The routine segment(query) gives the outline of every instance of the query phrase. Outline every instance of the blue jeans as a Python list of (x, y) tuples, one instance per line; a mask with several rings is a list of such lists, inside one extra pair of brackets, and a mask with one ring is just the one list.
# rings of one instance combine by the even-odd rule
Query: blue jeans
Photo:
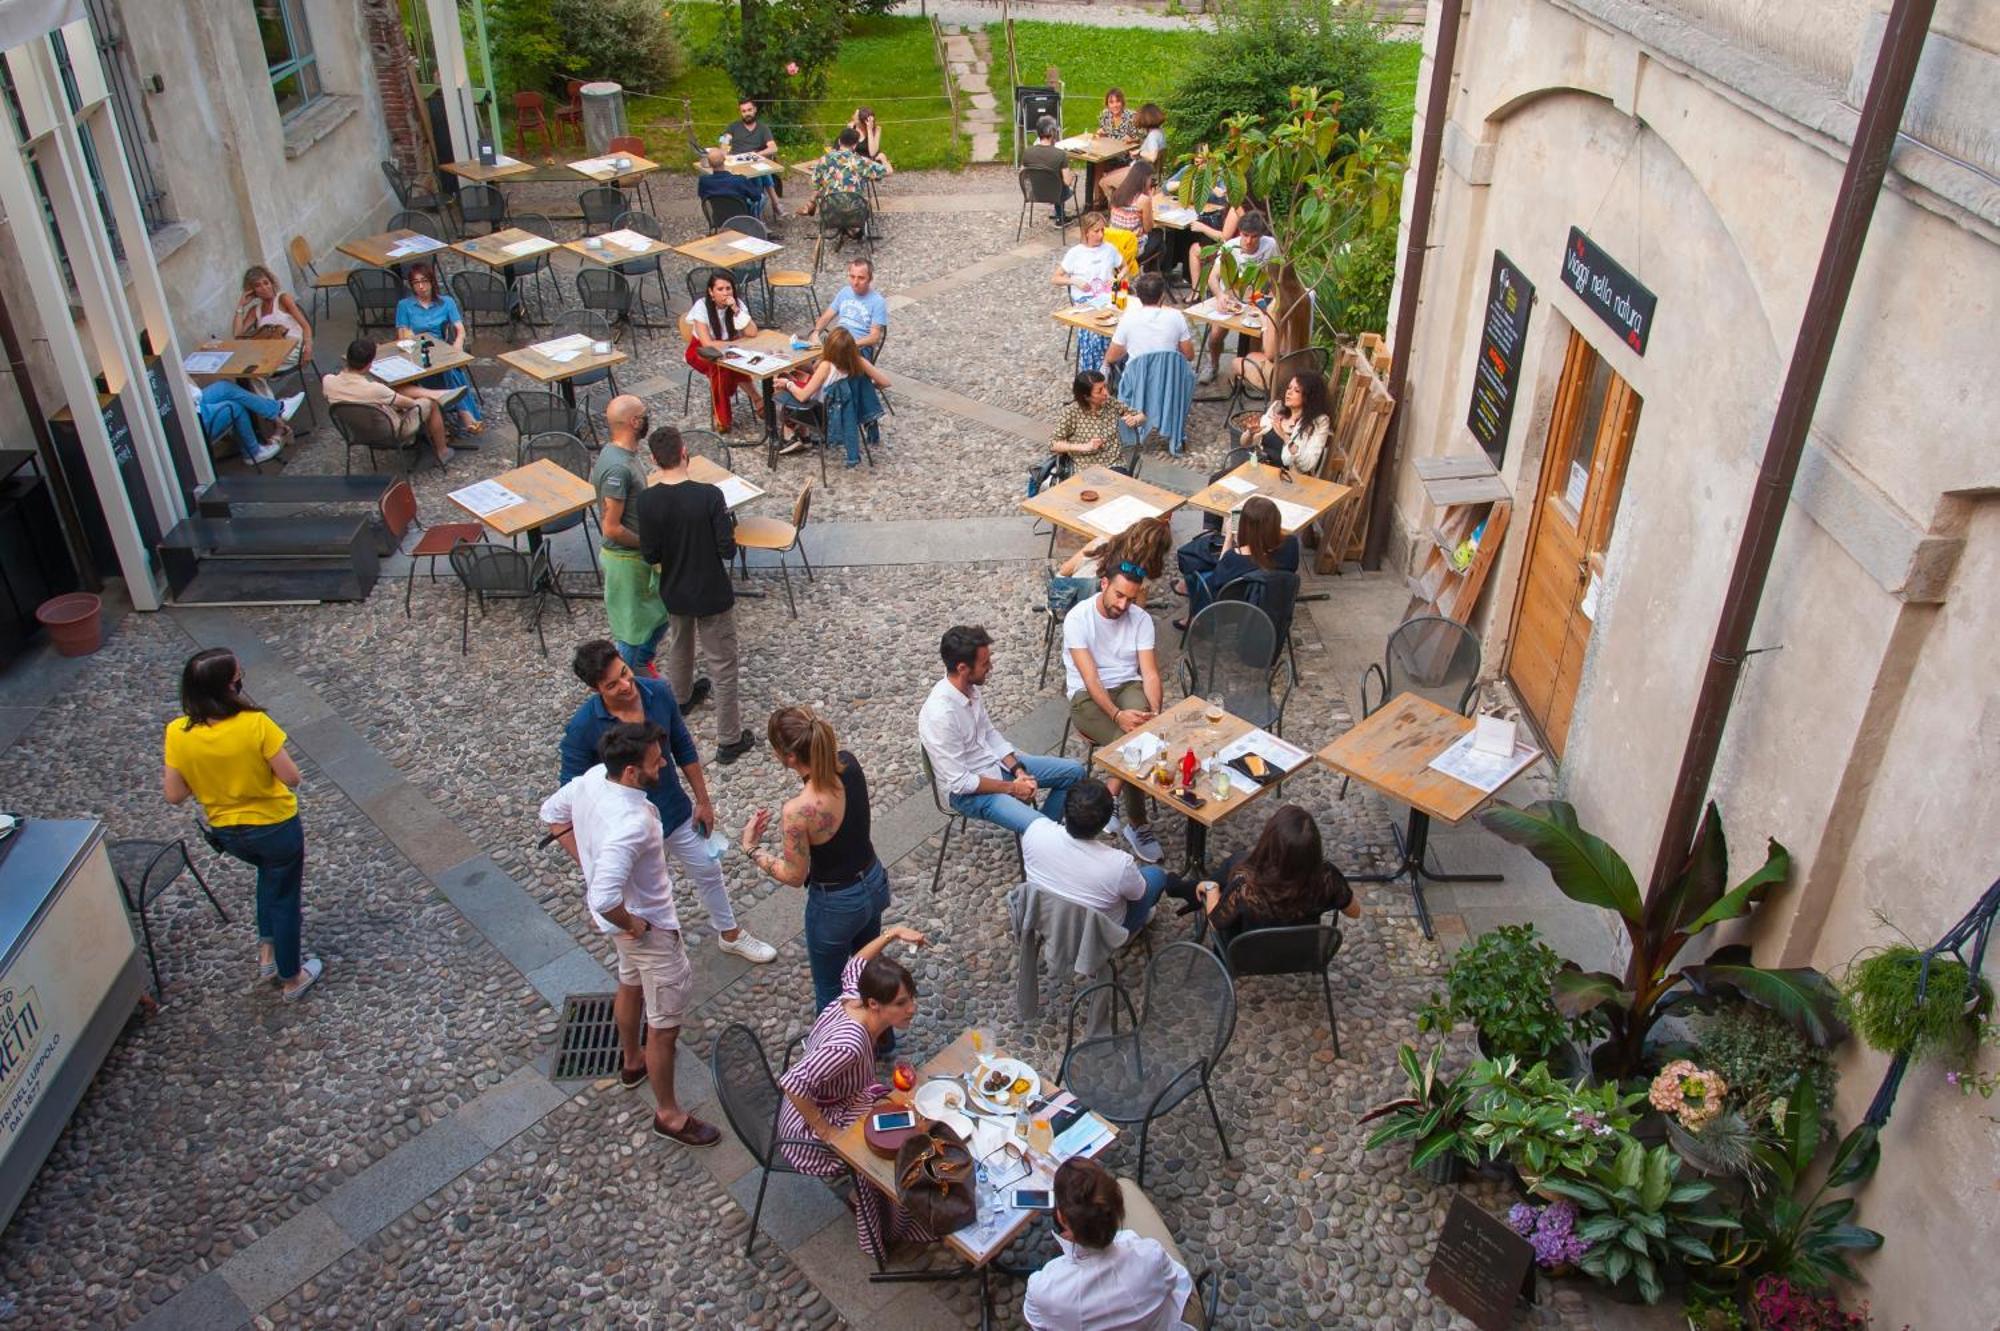
[(213, 828), (216, 838), (231, 856), (257, 869), (256, 917), (258, 937), (272, 942), (279, 978), (288, 981), (300, 972), (301, 895), (304, 855), (302, 820), (296, 815), (277, 824), (224, 826)]
[(840, 976), (850, 958), (880, 934), (882, 916), (890, 901), (890, 888), (885, 869), (879, 862), (862, 879), (844, 887), (829, 890), (808, 885), (804, 921), (804, 934), (813, 984), (816, 1014), (841, 996)]
[(234, 436), (243, 457), (248, 461), (261, 444), (251, 418), (276, 419), (281, 413), (280, 402), (248, 391), (230, 381), (217, 381), (202, 388), (198, 402), (198, 413), (205, 437), (212, 439), (220, 438), (226, 433)]
[(1124, 927), (1128, 933), (1136, 933), (1146, 922), (1170, 880), (1170, 875), (1158, 866), (1140, 865), (1140, 873), (1146, 884), (1146, 895), (1128, 903), (1123, 921)]
[(618, 654), (635, 674), (642, 674), (654, 662), (659, 644), (667, 629), (667, 621), (663, 621), (643, 643), (629, 643), (613, 639), (614, 646)]
[(1065, 758), (1034, 755), (1019, 755), (1021, 765), (1050, 796), (1040, 811), (1011, 795), (1003, 792), (952, 795), (949, 802), (953, 811), (1005, 828), (1019, 837), (1040, 816), (1061, 822), (1068, 789), (1085, 776), (1087, 770), (1081, 762)]

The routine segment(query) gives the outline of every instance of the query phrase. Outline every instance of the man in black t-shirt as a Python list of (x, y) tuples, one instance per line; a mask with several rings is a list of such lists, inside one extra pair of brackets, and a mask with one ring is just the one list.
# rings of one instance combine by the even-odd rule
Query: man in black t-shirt
[(690, 696), (697, 642), (713, 686), (718, 741), (717, 764), (731, 765), (754, 745), (753, 732), (740, 726), (738, 650), (729, 563), (736, 553), (734, 520), (718, 487), (691, 479), (685, 445), (678, 429), (666, 425), (653, 431), (647, 443), (660, 472), (635, 501), (643, 559), (660, 567), (659, 596), (668, 613), (666, 657), (669, 681), (677, 697)]
[(1061, 177), (1066, 197), (1056, 204), (1056, 220), (1060, 223), (1069, 219), (1074, 209), (1074, 175), (1067, 152), (1055, 146), (1060, 130), (1060, 124), (1053, 116), (1043, 115), (1036, 123), (1037, 141), (1022, 148), (1021, 157), (1023, 167), (1051, 171)]
[[(723, 131), (729, 138), (728, 153), (733, 154), (754, 152), (773, 161), (778, 159), (778, 147), (770, 127), (760, 121), (756, 102), (747, 98), (739, 103), (739, 119)], [(774, 194), (770, 201), (774, 219), (784, 215), (777, 196), (782, 195), (782, 174), (763, 177), (761, 184)]]

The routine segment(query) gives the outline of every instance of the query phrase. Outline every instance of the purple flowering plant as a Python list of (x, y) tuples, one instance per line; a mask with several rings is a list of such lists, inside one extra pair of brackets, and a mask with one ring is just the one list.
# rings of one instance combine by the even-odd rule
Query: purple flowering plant
[(1580, 1264), (1593, 1245), (1575, 1232), (1576, 1208), (1567, 1201), (1560, 1200), (1540, 1208), (1524, 1202), (1511, 1207), (1506, 1218), (1510, 1227), (1532, 1244), (1537, 1264), (1545, 1270)]

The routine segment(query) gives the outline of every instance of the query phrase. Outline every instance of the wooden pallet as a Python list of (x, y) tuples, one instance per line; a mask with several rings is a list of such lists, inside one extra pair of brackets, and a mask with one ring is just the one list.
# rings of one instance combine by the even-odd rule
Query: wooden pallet
[(1320, 474), (1351, 487), (1351, 493), (1328, 511), (1316, 526), (1318, 550), (1315, 568), (1318, 573), (1337, 573), (1342, 562), (1360, 557), (1370, 490), (1381, 447), (1395, 404), (1386, 387), (1392, 356), (1383, 337), (1370, 333), (1362, 335), (1356, 344), (1342, 350), (1335, 363), (1334, 390), (1338, 394), (1333, 436)]

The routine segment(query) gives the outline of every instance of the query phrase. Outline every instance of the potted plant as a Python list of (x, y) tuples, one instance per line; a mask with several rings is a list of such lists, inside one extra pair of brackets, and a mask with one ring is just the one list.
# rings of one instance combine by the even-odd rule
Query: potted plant
[(1906, 943), (1868, 952), (1849, 966), (1841, 985), (1845, 1013), (1865, 1043), (1888, 1054), (1906, 1053), (1912, 1061), (1937, 1059), (1965, 1066), (1979, 1043), (1981, 1016), (1992, 1010), (1993, 992), (1983, 978), (1972, 976), (1964, 962), (1948, 954), (1928, 956)]
[(1516, 1203), (1507, 1213), (1506, 1223), (1517, 1233), (1528, 1240), (1533, 1248), (1537, 1265), (1552, 1276), (1568, 1275), (1591, 1249), (1591, 1243), (1575, 1232), (1577, 1213), (1573, 1203), (1559, 1199), (1540, 1207), (1527, 1202)]
[(1751, 915), (1767, 895), (1790, 877), (1790, 853), (1770, 840), (1765, 863), (1733, 888), (1727, 886), (1727, 850), (1718, 809), (1709, 804), (1689, 857), (1676, 878), (1650, 900), (1643, 900), (1629, 865), (1606, 842), (1581, 828), (1573, 807), (1561, 801), (1541, 801), (1524, 808), (1499, 806), (1481, 815), (1481, 822), (1502, 837), (1526, 848), (1547, 866), (1558, 889), (1575, 901), (1613, 911), (1622, 920), (1631, 948), (1625, 976), (1567, 968), (1555, 978), (1557, 1008), (1570, 1017), (1601, 1010), (1609, 1023), (1609, 1039), (1592, 1053), (1593, 1068), (1605, 1081), (1636, 1077), (1645, 1065), (1649, 1037), (1658, 1020), (1680, 1004), (1735, 996), (1774, 1011), (1819, 1045), (1834, 1044), (1846, 1034), (1839, 1021), (1837, 993), (1827, 978), (1812, 968), (1768, 969), (1753, 965), (1748, 945), (1717, 947), (1703, 963), (1675, 967), (1677, 957), (1692, 940), (1719, 924)]
[(1619, 1151), (1637, 1118), (1634, 1107), (1644, 1094), (1621, 1092), (1614, 1083), (1592, 1088), (1563, 1082), (1542, 1061), (1525, 1067), (1513, 1056), (1474, 1064), (1468, 1075), (1472, 1096), (1462, 1137), (1487, 1160), (1507, 1160), (1519, 1171), (1530, 1192), (1549, 1174), (1587, 1175), (1601, 1156)]
[(1667, 1145), (1646, 1148), (1628, 1138), (1613, 1157), (1600, 1158), (1584, 1178), (1550, 1177), (1541, 1181), (1542, 1192), (1572, 1202), (1578, 1211), (1575, 1235), (1591, 1244), (1578, 1263), (1583, 1270), (1616, 1291), (1629, 1286), (1648, 1304), (1657, 1303), (1664, 1293), (1668, 1271), (1686, 1261), (1711, 1263), (1716, 1259), (1707, 1235), (1739, 1227), (1737, 1220), (1702, 1208), (1716, 1189), (1706, 1181), (1678, 1182), (1681, 1160)]
[(1881, 1233), (1849, 1222), (1856, 1206), (1852, 1196), (1823, 1200), (1829, 1191), (1856, 1187), (1870, 1179), (1880, 1161), (1877, 1128), (1863, 1123), (1840, 1141), (1823, 1176), (1807, 1187), (1822, 1138), (1821, 1114), (1812, 1082), (1802, 1081), (1787, 1103), (1776, 1140), (1763, 1144), (1756, 1155), (1763, 1182), (1742, 1205), (1745, 1267), (1749, 1272), (1776, 1275), (1803, 1288), (1824, 1288), (1836, 1278), (1858, 1280), (1848, 1254), (1877, 1251), (1884, 1241)]
[(1434, 1046), (1422, 1061), (1410, 1045), (1400, 1045), (1396, 1057), (1409, 1085), (1409, 1094), (1380, 1105), (1363, 1116), (1359, 1122), (1386, 1120), (1364, 1143), (1369, 1151), (1401, 1140), (1412, 1143), (1411, 1168), (1438, 1183), (1453, 1183), (1462, 1177), (1467, 1149), (1461, 1135), (1469, 1092), (1464, 1071), (1445, 1079), (1438, 1074), (1443, 1045)]
[(1753, 1324), (1762, 1331), (1865, 1331), (1871, 1321), (1866, 1303), (1853, 1313), (1845, 1310), (1833, 1294), (1802, 1289), (1781, 1277), (1767, 1275), (1756, 1282), (1751, 1297)]
[(1555, 1007), (1554, 986), (1563, 959), (1543, 941), (1532, 924), (1498, 926), (1457, 949), (1447, 973), (1445, 994), (1434, 995), (1418, 1016), (1418, 1030), (1449, 1033), (1461, 1019), (1474, 1026), (1481, 1052), (1488, 1058), (1513, 1056), (1530, 1062), (1547, 1059), (1567, 1070), (1575, 1044), (1603, 1028), (1602, 1020), (1595, 1012), (1568, 1018)]

